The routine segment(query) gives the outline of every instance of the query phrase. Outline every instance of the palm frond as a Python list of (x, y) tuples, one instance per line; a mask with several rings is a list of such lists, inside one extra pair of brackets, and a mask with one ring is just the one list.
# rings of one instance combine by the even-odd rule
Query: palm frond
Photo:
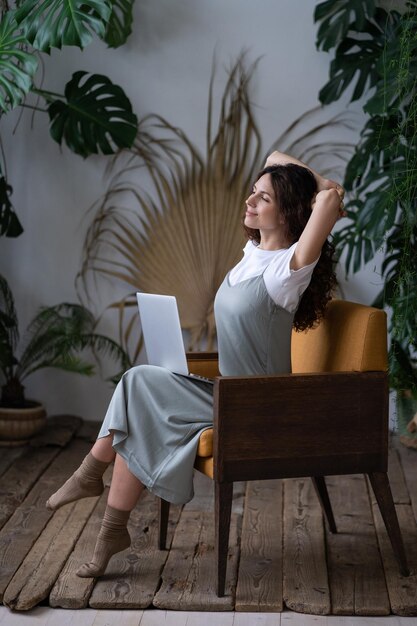
[(95, 354), (108, 355), (120, 362), (125, 367), (127, 363), (127, 356), (119, 345), (110, 338), (94, 332), (95, 320), (91, 312), (81, 305), (64, 303), (53, 307), (43, 308), (29, 325), (26, 335), (26, 345), (15, 373), (21, 381), (36, 370), (46, 367), (55, 367), (85, 374), (93, 374), (94, 366), (83, 359), (79, 354), (86, 349), (92, 350)]
[(349, 160), (353, 154), (356, 145), (348, 141), (334, 141), (334, 131), (343, 128), (348, 131), (355, 131), (357, 126), (354, 112), (344, 112), (333, 115), (329, 118), (324, 116), (326, 109), (322, 106), (318, 106), (307, 111), (296, 119), (277, 139), (272, 145), (268, 152), (275, 150), (290, 154), (300, 160), (309, 164), (312, 168), (320, 171), (323, 176), (343, 178), (343, 173)]
[[(125, 160), (119, 175), (115, 175), (87, 235), (81, 278), (86, 280), (89, 273), (113, 277), (140, 291), (175, 295), (178, 301), (182, 326), (190, 332), (190, 345), (195, 348), (207, 340), (210, 347), (214, 337), (213, 303), (215, 294), (226, 273), (238, 261), (244, 241), (241, 225), (246, 194), (259, 162), (260, 136), (253, 116), (248, 94), (250, 75), (241, 57), (230, 72), (221, 103), (218, 124), (214, 132), (210, 126), (213, 116), (213, 93), (210, 94), (208, 109), (207, 152), (204, 157), (182, 131), (160, 116), (152, 115), (142, 121), (135, 147), (120, 157)], [(148, 193), (126, 180), (126, 172), (135, 172), (144, 166), (153, 185), (153, 193)], [(117, 206), (117, 199), (127, 195), (136, 203), (135, 211), (127, 210)]]
[[(189, 348), (197, 349), (204, 345), (210, 350), (215, 334), (213, 307), (215, 295), (226, 273), (240, 259), (244, 238), (241, 226), (245, 199), (260, 165), (261, 140), (249, 95), (250, 83), (256, 64), (246, 67), (246, 58), (243, 54), (230, 69), (220, 102), (217, 124), (214, 120), (214, 64), (209, 88), (205, 154), (201, 153), (183, 131), (159, 115), (149, 115), (140, 122), (138, 136), (133, 147), (115, 156), (108, 171), (109, 185), (101, 201), (94, 206), (95, 215), (86, 235), (83, 261), (77, 282), (82, 301), (93, 301), (92, 291), (99, 291), (101, 280), (113, 280), (128, 293), (109, 306), (119, 311), (119, 339), (125, 349), (131, 346), (136, 319), (135, 315), (127, 316), (127, 309), (135, 310), (134, 291), (176, 295), (182, 327), (189, 331), (190, 341)], [(280, 150), (321, 163), (315, 167), (333, 175), (348, 159), (353, 147), (350, 143), (323, 139), (321, 133), (342, 126), (349, 128), (353, 123), (347, 115), (339, 115), (317, 123), (317, 117), (323, 109), (319, 108), (302, 115), (278, 140)], [(330, 161), (323, 163), (323, 153), (330, 156)], [(133, 354), (136, 358), (140, 347), (138, 342)], [(306, 123), (310, 125), (308, 131), (300, 131)], [(144, 181), (139, 187), (137, 179)]]

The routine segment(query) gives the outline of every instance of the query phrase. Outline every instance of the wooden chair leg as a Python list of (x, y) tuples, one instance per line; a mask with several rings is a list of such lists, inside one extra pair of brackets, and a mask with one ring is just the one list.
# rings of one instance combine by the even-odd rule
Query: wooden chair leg
[(393, 500), (390, 486), (387, 474), (379, 471), (374, 473), (368, 474), (381, 514), (384, 521), (394, 554), (398, 563), (400, 572), (402, 576), (409, 576), (410, 572), (408, 566), (401, 532)]
[(158, 530), (159, 538), (159, 550), (166, 550), (166, 543), (167, 531), (169, 516), (170, 506), (170, 502), (163, 500), (161, 497), (159, 500)]
[(225, 590), (227, 559), (229, 540), (229, 535), (233, 489), (233, 483), (221, 483), (215, 482), (215, 543), (216, 565), (217, 578), (216, 585), (216, 592), (218, 597), (224, 596)]
[(329, 529), (331, 533), (337, 533), (337, 529), (331, 505), (327, 488), (324, 477), (321, 476), (317, 477), (312, 477), (313, 484), (324, 514), (328, 524)]

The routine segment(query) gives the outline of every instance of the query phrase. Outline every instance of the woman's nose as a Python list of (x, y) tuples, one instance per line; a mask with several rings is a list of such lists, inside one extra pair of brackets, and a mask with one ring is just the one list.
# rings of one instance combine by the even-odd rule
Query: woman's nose
[(251, 194), (250, 194), (246, 201), (246, 205), (247, 204), (251, 206), (254, 206), (255, 204), (255, 194), (253, 193)]

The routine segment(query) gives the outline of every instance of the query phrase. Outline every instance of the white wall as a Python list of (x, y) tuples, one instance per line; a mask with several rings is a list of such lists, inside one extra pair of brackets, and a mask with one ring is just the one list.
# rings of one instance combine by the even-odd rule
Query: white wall
[[(72, 72), (80, 69), (106, 74), (126, 90), (139, 117), (151, 112), (159, 113), (181, 128), (203, 149), (204, 141), (208, 84), (214, 51), (218, 62), (217, 88), (221, 94), (225, 74), (222, 68), (229, 65), (245, 47), (250, 59), (261, 58), (253, 85), (253, 101), (257, 106), (257, 119), (266, 149), (279, 134), (299, 115), (318, 104), (318, 90), (327, 80), (330, 55), (315, 50), (316, 27), (313, 22), (314, 0), (198, 0), (138, 0), (135, 7), (134, 33), (126, 46), (118, 50), (109, 50), (100, 42), (96, 42), (84, 51), (64, 49), (45, 59), (45, 77), (44, 88), (61, 92)], [(73, 281), (80, 266), (83, 239), (89, 222), (86, 210), (99, 196), (105, 186), (106, 157), (91, 157), (85, 161), (65, 148), (60, 149), (49, 137), (47, 115), (37, 114), (31, 131), (31, 112), (25, 112), (14, 134), (12, 134), (18, 115), (17, 111), (3, 119), (2, 136), (7, 157), (9, 180), (14, 188), (13, 202), (26, 231), (18, 240), (1, 239), (0, 250), (1, 271), (7, 276), (14, 292), (23, 329), (39, 306), (77, 300)], [(78, 414), (88, 419), (101, 419), (111, 394), (111, 388), (98, 377), (91, 379), (52, 370), (42, 370), (27, 380), (27, 395), (45, 401), (49, 414), (62, 413)], [(377, 290), (378, 276), (371, 263), (369, 269), (343, 286), (345, 297), (369, 304)], [(346, 105), (339, 102), (333, 111), (342, 111)]]

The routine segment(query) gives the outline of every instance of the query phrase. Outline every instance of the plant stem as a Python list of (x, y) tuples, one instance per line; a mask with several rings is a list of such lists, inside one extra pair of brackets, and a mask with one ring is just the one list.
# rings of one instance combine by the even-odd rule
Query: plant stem
[(46, 108), (42, 108), (31, 105), (21, 103), (20, 105), (22, 108), (26, 108), (31, 109), (37, 111), (43, 112), (47, 112), (49, 110)]
[(56, 98), (65, 99), (64, 95), (49, 91), (35, 88), (32, 88), (32, 92), (37, 94), (43, 97), (45, 100), (50, 101)]

